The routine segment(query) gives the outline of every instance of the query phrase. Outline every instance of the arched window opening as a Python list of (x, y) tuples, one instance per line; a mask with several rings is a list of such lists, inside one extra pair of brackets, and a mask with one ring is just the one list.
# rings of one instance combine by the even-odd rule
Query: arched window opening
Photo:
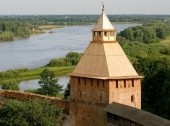
[(131, 102), (134, 102), (135, 100), (134, 95), (132, 95), (131, 98)]

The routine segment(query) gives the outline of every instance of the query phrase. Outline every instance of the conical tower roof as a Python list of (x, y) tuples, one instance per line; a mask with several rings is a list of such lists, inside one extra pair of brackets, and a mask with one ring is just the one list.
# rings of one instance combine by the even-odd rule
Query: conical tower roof
[(98, 21), (94, 28), (93, 27), (93, 31), (98, 31), (111, 30), (115, 30), (115, 29), (110, 21), (106, 15), (104, 10), (103, 9), (101, 16), (100, 16)]
[[(117, 41), (109, 41), (111, 42), (106, 41), (102, 41), (96, 42), (97, 41), (92, 41), (84, 53), (78, 64), (75, 68), (73, 72), (72, 71), (71, 76), (85, 77), (89, 78), (106, 79), (118, 79), (137, 78), (141, 78), (139, 76), (130, 62), (127, 57), (123, 50)], [(104, 12), (103, 10), (102, 13), (96, 25), (93, 30), (94, 32), (98, 31), (100, 32), (102, 31), (111, 30), (110, 32), (116, 31), (115, 30), (113, 26)]]

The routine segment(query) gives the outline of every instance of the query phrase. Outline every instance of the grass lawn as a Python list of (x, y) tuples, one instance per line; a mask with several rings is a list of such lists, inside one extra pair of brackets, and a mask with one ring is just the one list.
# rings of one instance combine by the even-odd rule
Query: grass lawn
[(166, 39), (162, 40), (159, 44), (167, 46), (170, 46), (170, 37), (169, 35)]

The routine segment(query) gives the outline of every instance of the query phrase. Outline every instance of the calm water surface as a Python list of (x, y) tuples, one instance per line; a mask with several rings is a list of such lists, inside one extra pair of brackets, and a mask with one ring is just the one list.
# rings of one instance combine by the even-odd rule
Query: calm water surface
[[(40, 80), (30, 80), (28, 81), (22, 81), (20, 84), (20, 90), (22, 91), (30, 89), (37, 89), (41, 86), (38, 85), (38, 81)], [(69, 77), (67, 76), (61, 76), (63, 77), (58, 77), (59, 81), (58, 79), (58, 84), (63, 85), (63, 89), (65, 89), (67, 85), (67, 84), (69, 81)]]
[[(93, 26), (89, 25), (85, 25), (87, 26), (67, 26), (63, 28), (53, 30), (54, 32), (53, 34), (49, 34), (48, 32), (44, 34), (34, 35), (30, 37), (27, 39), (17, 40), (9, 42), (0, 42), (0, 71), (3, 71), (11, 69), (22, 68), (33, 68), (42, 66), (48, 63), (50, 59), (51, 59), (64, 56), (70, 51), (83, 52), (89, 43), (91, 39), (91, 30)], [(28, 89), (35, 89), (39, 88), (38, 84), (38, 80), (30, 80), (28, 81), (23, 81), (20, 83), (20, 87), (21, 91), (27, 90)], [(118, 31), (124, 30), (126, 28), (138, 25), (140, 24), (116, 24), (114, 25)], [(69, 77), (67, 76), (62, 76), (64, 77), (59, 77), (59, 79), (58, 83), (62, 85), (64, 89), (69, 81)]]
[[(64, 56), (66, 54), (71, 51), (83, 52), (89, 43), (91, 39), (91, 30), (93, 26), (87, 25), (85, 26), (66, 26), (66, 27), (54, 30), (54, 34), (49, 34), (48, 32), (44, 34), (34, 35), (27, 39), (17, 40), (9, 42), (0, 42), (0, 71), (3, 71), (11, 69), (22, 68), (33, 68), (37, 67), (42, 66), (48, 63), (49, 60), (55, 58)], [(115, 26), (117, 29), (119, 31), (131, 26), (140, 25), (138, 24), (116, 24)]]

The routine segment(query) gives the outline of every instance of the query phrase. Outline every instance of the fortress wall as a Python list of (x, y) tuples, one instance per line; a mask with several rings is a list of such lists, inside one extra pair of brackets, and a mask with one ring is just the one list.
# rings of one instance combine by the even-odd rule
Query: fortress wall
[(35, 94), (23, 92), (8, 90), (0, 90), (0, 95), (1, 99), (4, 98), (11, 99), (15, 99), (23, 101), (30, 100), (38, 99), (39, 100), (45, 100), (50, 102), (51, 104), (56, 106), (65, 110), (65, 112), (69, 112), (69, 102), (55, 97), (50, 97), (42, 95)]

